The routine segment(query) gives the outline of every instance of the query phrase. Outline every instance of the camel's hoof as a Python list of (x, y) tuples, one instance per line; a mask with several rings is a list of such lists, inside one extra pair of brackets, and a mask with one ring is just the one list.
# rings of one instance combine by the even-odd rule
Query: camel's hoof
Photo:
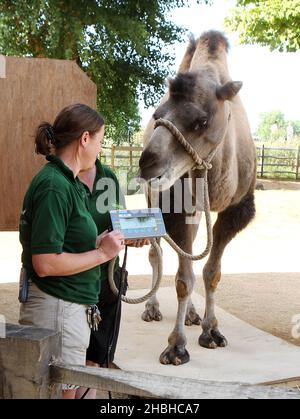
[(228, 344), (228, 342), (226, 338), (218, 331), (212, 330), (211, 333), (211, 335), (213, 339), (219, 348), (220, 347), (226, 347)]
[(190, 311), (186, 316), (185, 321), (185, 325), (188, 326), (197, 325), (201, 325), (202, 320), (198, 314), (194, 311)]
[(160, 356), (160, 363), (166, 365), (172, 364), (176, 366), (184, 364), (188, 362), (189, 362), (190, 358), (189, 354), (185, 348), (180, 349), (180, 351), (176, 346), (174, 347), (168, 347)]
[(142, 320), (147, 321), (145, 322), (157, 321), (161, 321), (162, 319), (162, 315), (158, 308), (152, 307), (151, 308), (147, 308), (142, 314)]
[(226, 338), (218, 332), (213, 330), (209, 333), (204, 333), (200, 336), (198, 341), (200, 346), (210, 349), (215, 349), (218, 347), (226, 347), (228, 343), (227, 342)]

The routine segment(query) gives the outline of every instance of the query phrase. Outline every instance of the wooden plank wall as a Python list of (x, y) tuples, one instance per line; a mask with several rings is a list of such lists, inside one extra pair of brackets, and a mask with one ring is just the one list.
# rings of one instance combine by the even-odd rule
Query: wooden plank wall
[(96, 108), (96, 86), (78, 66), (73, 61), (46, 59), (7, 57), (0, 56), (0, 191), (0, 231), (18, 231), (19, 217), (24, 195), (33, 176), (45, 164), (45, 157), (34, 154), (34, 132), (39, 123), (43, 121), (54, 122), (54, 118), (62, 108), (72, 103), (80, 102)]

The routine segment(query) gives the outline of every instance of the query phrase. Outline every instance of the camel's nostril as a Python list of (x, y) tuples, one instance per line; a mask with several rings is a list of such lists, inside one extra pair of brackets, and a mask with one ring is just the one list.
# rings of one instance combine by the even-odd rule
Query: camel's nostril
[(144, 150), (142, 154), (139, 161), (139, 165), (142, 170), (143, 170), (153, 165), (159, 159), (159, 155), (147, 150)]

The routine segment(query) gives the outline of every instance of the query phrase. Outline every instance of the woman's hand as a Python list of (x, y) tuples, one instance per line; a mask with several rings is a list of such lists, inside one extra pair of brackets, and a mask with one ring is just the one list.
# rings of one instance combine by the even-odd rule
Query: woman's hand
[(124, 237), (122, 233), (118, 231), (114, 231), (110, 232), (106, 231), (105, 232), (98, 236), (97, 238), (96, 245), (99, 250), (100, 250), (107, 256), (108, 260), (110, 260), (117, 256), (120, 251), (124, 249), (124, 245), (125, 241)]
[(138, 239), (132, 240), (133, 239), (129, 240), (125, 240), (125, 244), (128, 246), (133, 247), (140, 248), (146, 245), (150, 245), (151, 243), (149, 239)]
[(96, 248), (99, 248), (101, 240), (103, 239), (103, 237), (107, 235), (109, 231), (107, 230), (104, 231), (104, 232), (97, 236), (96, 243)]

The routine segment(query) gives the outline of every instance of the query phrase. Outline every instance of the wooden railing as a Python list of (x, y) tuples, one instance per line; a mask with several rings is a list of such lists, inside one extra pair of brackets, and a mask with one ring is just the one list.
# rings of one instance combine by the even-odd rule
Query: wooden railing
[(238, 383), (228, 383), (205, 381), (175, 377), (169, 377), (153, 374), (98, 368), (63, 365), (55, 362), (59, 345), (59, 334), (53, 331), (33, 328), (28, 326), (6, 325), (6, 336), (0, 339), (0, 398), (11, 399), (22, 398), (39, 399), (60, 398), (62, 383), (71, 384), (126, 395), (137, 396), (141, 398), (186, 399), (300, 399), (300, 392), (296, 390), (262, 386), (247, 385)]
[(300, 180), (300, 146), (297, 148), (277, 148), (267, 147), (263, 144), (261, 147), (257, 147), (257, 157), (258, 177), (263, 178), (267, 177), (272, 178), (284, 178)]
[[(300, 146), (297, 148), (274, 148), (263, 145), (256, 147), (257, 151), (257, 176), (260, 178), (279, 178), (295, 180), (300, 180)], [(103, 147), (101, 158), (101, 161), (111, 167), (118, 174), (119, 171), (127, 171), (129, 179), (136, 176), (138, 171), (138, 162), (143, 149), (142, 147), (125, 147), (113, 146), (111, 147)]]

